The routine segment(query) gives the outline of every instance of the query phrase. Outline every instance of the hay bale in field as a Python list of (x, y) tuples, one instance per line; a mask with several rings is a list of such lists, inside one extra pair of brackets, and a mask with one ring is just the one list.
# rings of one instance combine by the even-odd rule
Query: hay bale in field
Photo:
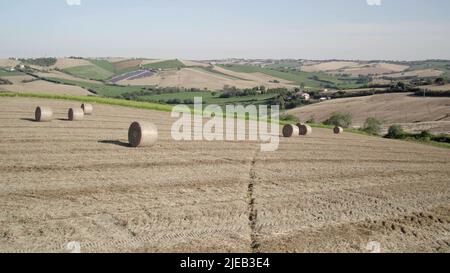
[(288, 137), (297, 136), (299, 135), (299, 129), (296, 125), (288, 124), (283, 127), (282, 133), (284, 137)]
[(312, 133), (312, 129), (309, 125), (301, 124), (302, 125), (298, 126), (299, 131), (299, 135), (304, 135), (302, 136), (308, 135)]
[(83, 111), (85, 115), (91, 115), (93, 112), (93, 106), (91, 104), (83, 103), (81, 106), (81, 108)]
[(129, 126), (128, 138), (130, 146), (132, 147), (151, 146), (155, 144), (158, 138), (158, 132), (157, 128), (154, 124), (147, 122), (134, 122)]
[(336, 126), (333, 130), (335, 134), (340, 134), (344, 132), (344, 129), (342, 127)]
[(68, 112), (68, 119), (71, 121), (82, 120), (84, 117), (84, 113), (82, 109), (80, 108), (70, 108)]
[(51, 108), (49, 107), (42, 107), (38, 106), (35, 111), (35, 120), (39, 122), (50, 121), (51, 121), (53, 116), (53, 112)]

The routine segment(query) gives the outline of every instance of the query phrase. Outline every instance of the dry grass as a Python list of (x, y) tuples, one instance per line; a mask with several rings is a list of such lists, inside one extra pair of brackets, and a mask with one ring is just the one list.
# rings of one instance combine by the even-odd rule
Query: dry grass
[(56, 64), (51, 67), (52, 68), (66, 69), (68, 68), (82, 66), (92, 65), (88, 60), (82, 59), (61, 58), (60, 58), (58, 58)]
[(396, 73), (388, 75), (386, 75), (387, 77), (395, 79), (395, 78), (410, 77), (436, 77), (440, 76), (445, 73), (441, 71), (436, 69), (426, 69), (422, 70), (418, 70), (408, 71), (400, 73)]
[(186, 60), (181, 60), (181, 61), (185, 66), (190, 67), (196, 67), (194, 66), (201, 67), (209, 67), (209, 64), (201, 62)]
[(125, 60), (127, 61), (116, 62), (115, 65), (116, 69), (119, 71), (128, 69), (138, 67), (141, 63), (142, 65), (142, 60)]
[(35, 73), (37, 76), (47, 78), (57, 78), (69, 80), (74, 81), (84, 82), (91, 83), (101, 84), (101, 82), (93, 80), (86, 79), (73, 76), (62, 72), (56, 71), (51, 71), (49, 72), (41, 72)]
[(108, 62), (115, 63), (127, 60), (126, 58), (122, 57), (112, 57), (104, 59), (108, 61)]
[(389, 63), (360, 63), (356, 62), (336, 61), (331, 62), (318, 62), (303, 66), (301, 70), (308, 72), (326, 72), (332, 74), (349, 74), (354, 76), (361, 75), (374, 75), (387, 74), (399, 72), (403, 71), (409, 68), (409, 66)]
[[(0, 85), (0, 91), (6, 91), (22, 93), (41, 93), (41, 94), (45, 93), (65, 95), (93, 95), (89, 91), (77, 86), (73, 86), (57, 84), (41, 80), (33, 81), (34, 82), (24, 83), (20, 81), (24, 79), (22, 76), (18, 76), (22, 78), (12, 79), (16, 82), (12, 85)], [(11, 76), (7, 78), (12, 78)]]
[(163, 59), (151, 59), (153, 60), (146, 59), (148, 60), (143, 60), (141, 64), (143, 65), (156, 63), (166, 61)]
[[(19, 85), (23, 84), (23, 81), (30, 81), (37, 78), (27, 75), (23, 74), (25, 75), (14, 76), (10, 76), (4, 77), (1, 78), (8, 80), (15, 85)], [(1, 89), (1, 85), (0, 87)]]
[(14, 67), (20, 63), (19, 61), (7, 59), (0, 59), (0, 67)]
[(314, 63), (310, 65), (306, 65), (302, 67), (302, 70), (306, 72), (318, 72), (333, 71), (349, 67), (354, 67), (359, 65), (359, 64), (355, 62), (339, 61), (332, 61), (330, 62)]
[(450, 84), (446, 84), (444, 85), (435, 85), (421, 86), (422, 89), (425, 89), (433, 91), (449, 91), (450, 89)]

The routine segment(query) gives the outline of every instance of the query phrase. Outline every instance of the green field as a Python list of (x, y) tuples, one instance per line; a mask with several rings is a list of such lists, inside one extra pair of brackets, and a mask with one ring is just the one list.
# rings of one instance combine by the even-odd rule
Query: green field
[(297, 61), (276, 61), (276, 62), (267, 66), (267, 68), (279, 69), (282, 68), (289, 68), (300, 69), (301, 67), (301, 63)]
[(114, 65), (115, 64), (113, 64), (106, 60), (96, 59), (92, 59), (90, 60), (89, 60), (92, 64), (101, 68), (105, 70), (115, 74), (116, 73), (116, 69)]
[(89, 65), (83, 66), (73, 67), (65, 69), (63, 71), (74, 76), (83, 78), (87, 79), (98, 80), (105, 80), (113, 76), (115, 74), (97, 65), (92, 64), (94, 65)]
[(24, 73), (16, 71), (14, 71), (12, 72), (0, 69), (0, 77), (16, 76), (24, 75)]
[(325, 87), (328, 85), (333, 85), (337, 88), (345, 89), (352, 88), (356, 88), (362, 86), (354, 83), (355, 82), (342, 81), (335, 77), (324, 73), (311, 73), (300, 71), (282, 71), (274, 69), (264, 68), (258, 66), (242, 65), (218, 65), (221, 67), (235, 72), (246, 73), (255, 73), (257, 72), (290, 81), (298, 85), (305, 84), (306, 87), (317, 90)]
[(213, 94), (212, 92), (180, 92), (176, 93), (169, 93), (157, 95), (143, 96), (138, 98), (145, 100), (150, 100), (155, 102), (172, 100), (176, 99), (183, 103), (187, 100), (193, 101), (195, 97), (202, 97), (203, 102), (206, 104), (214, 104), (222, 106), (228, 104), (234, 104), (239, 103), (244, 105), (253, 104), (257, 105), (260, 104), (264, 104), (267, 100), (272, 98), (276, 96), (276, 94), (268, 94), (253, 96), (244, 96), (225, 98), (220, 98), (221, 93), (219, 92)]
[(180, 61), (176, 59), (174, 60), (170, 60), (153, 63), (148, 64), (144, 65), (145, 68), (152, 69), (160, 69), (164, 70), (177, 69), (185, 67), (185, 65)]

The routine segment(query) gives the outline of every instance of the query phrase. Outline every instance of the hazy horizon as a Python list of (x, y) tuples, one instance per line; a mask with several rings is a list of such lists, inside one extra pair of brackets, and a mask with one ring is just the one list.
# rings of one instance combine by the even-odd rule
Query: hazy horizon
[(281, 0), (274, 3), (270, 1), (214, 1), (196, 0), (190, 1), (132, 0), (128, 1), (106, 0), (44, 0), (40, 1), (24, 0), (10, 1), (0, 0), (0, 15), (3, 19), (0, 28), (2, 39), (0, 46), (0, 58), (53, 57), (77, 56), (82, 57), (141, 57), (146, 58), (202, 60), (238, 58), (254, 59), (377, 60), (407, 61), (433, 59), (450, 60), (450, 36), (445, 34), (450, 27), (450, 19), (447, 14), (450, 9), (450, 1), (396, 0), (354, 0), (338, 1), (330, 0), (308, 1)]

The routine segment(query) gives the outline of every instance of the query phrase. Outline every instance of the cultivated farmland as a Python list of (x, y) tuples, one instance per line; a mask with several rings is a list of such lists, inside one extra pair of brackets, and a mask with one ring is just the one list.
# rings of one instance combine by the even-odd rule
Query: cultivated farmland
[(450, 98), (444, 97), (426, 97), (414, 96), (410, 93), (396, 93), (392, 94), (383, 94), (371, 96), (339, 99), (333, 100), (294, 109), (288, 112), (298, 117), (302, 120), (306, 120), (313, 116), (317, 122), (322, 122), (328, 118), (333, 112), (350, 113), (353, 118), (353, 126), (362, 126), (368, 117), (374, 117), (388, 124), (396, 123), (400, 123), (405, 125), (413, 131), (419, 130), (430, 130), (439, 133), (450, 133)]
[[(335, 135), (331, 130), (317, 129), (310, 136), (281, 139), (280, 150), (272, 153), (262, 153), (258, 142), (176, 142), (170, 138), (170, 128), (174, 120), (169, 113), (94, 104), (94, 115), (76, 123), (57, 119), (65, 116), (68, 107), (79, 107), (79, 102), (1, 97), (0, 102), (0, 167), (1, 171), (0, 182), (0, 251), (64, 252), (67, 242), (80, 241), (82, 252), (267, 252), (309, 252), (313, 251), (364, 252), (369, 241), (379, 241), (383, 252), (450, 252), (450, 155), (447, 150), (418, 144), (349, 134)], [(155, 147), (135, 149), (126, 147), (127, 127), (135, 120), (151, 121), (157, 125), (160, 137)], [(56, 119), (45, 124), (29, 121), (37, 105), (51, 106)]]
[(7, 91), (21, 93), (46, 93), (64, 95), (93, 95), (88, 91), (78, 86), (63, 85), (41, 80), (36, 80), (29, 82), (22, 82), (25, 81), (33, 80), (33, 77), (27, 76), (14, 76), (12, 77), (6, 77), (14, 84), (10, 85), (0, 85), (0, 91)]

